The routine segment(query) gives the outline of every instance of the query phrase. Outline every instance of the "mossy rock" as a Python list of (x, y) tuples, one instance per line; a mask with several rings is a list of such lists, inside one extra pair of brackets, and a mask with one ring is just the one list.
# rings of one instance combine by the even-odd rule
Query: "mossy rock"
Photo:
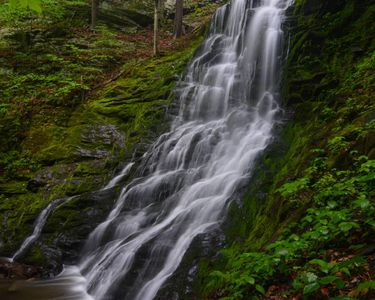
[(0, 193), (4, 194), (4, 195), (23, 194), (27, 193), (28, 191), (28, 184), (27, 182), (23, 182), (18, 181), (14, 182), (0, 183)]

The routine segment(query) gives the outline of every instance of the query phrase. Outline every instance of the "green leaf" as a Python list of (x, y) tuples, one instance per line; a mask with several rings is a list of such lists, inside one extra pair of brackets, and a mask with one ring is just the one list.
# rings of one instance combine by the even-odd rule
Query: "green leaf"
[(251, 284), (249, 285), (254, 285), (255, 281), (255, 279), (251, 276), (244, 276), (243, 279), (245, 282)]
[(315, 264), (319, 266), (321, 271), (324, 273), (328, 273), (331, 268), (332, 270), (333, 265), (323, 260), (319, 259), (314, 259), (309, 262), (311, 264)]
[(289, 250), (287, 249), (280, 249), (282, 250), (278, 250), (276, 254), (283, 256), (285, 256), (289, 254)]
[(337, 202), (332, 200), (329, 200), (331, 201), (327, 201), (329, 202), (327, 203), (329, 208), (333, 209), (333, 208), (337, 207)]
[(336, 287), (339, 289), (343, 289), (345, 287), (345, 283), (342, 279), (338, 278), (335, 280)]
[(369, 174), (368, 175), (359, 177), (357, 178), (358, 182), (364, 182), (371, 181), (375, 179), (375, 172)]
[(257, 284), (255, 287), (257, 291), (261, 293), (261, 294), (265, 294), (265, 290), (264, 289), (261, 285)]
[(300, 289), (304, 286), (302, 282), (298, 280), (295, 279), (292, 284), (292, 285), (295, 290), (299, 290)]
[(310, 179), (306, 177), (303, 177), (292, 182), (286, 183), (278, 189), (276, 191), (280, 193), (283, 197), (287, 197), (307, 187), (309, 183)]
[(300, 238), (298, 235), (294, 234), (293, 234), (288, 238), (291, 240), (297, 241), (301, 239)]
[(374, 289), (375, 287), (375, 281), (368, 281), (360, 283), (356, 289), (356, 290), (361, 291), (368, 289)]
[(320, 284), (325, 285), (330, 284), (338, 279), (338, 277), (336, 276), (327, 276), (325, 277), (324, 277), (319, 280)]
[(367, 199), (366, 195), (360, 195), (360, 196), (357, 200), (356, 199), (353, 203), (355, 207), (358, 207), (363, 209), (366, 208), (370, 205), (370, 201)]
[(375, 169), (375, 160), (370, 160), (366, 162), (361, 165), (360, 171), (363, 172), (368, 173), (371, 169)]
[(344, 267), (340, 269), (341, 271), (342, 272), (348, 276), (351, 276), (349, 269), (346, 267)]
[(313, 218), (310, 216), (306, 216), (306, 217), (301, 220), (303, 221), (307, 221), (305, 222), (312, 223), (313, 222)]
[(355, 227), (358, 227), (356, 226), (357, 224), (353, 222), (343, 222), (339, 224), (339, 226), (340, 230), (345, 232), (349, 231)]
[(320, 288), (320, 287), (319, 283), (315, 282), (310, 284), (309, 284), (304, 287), (303, 292), (304, 296), (306, 294), (309, 294), (315, 291)]

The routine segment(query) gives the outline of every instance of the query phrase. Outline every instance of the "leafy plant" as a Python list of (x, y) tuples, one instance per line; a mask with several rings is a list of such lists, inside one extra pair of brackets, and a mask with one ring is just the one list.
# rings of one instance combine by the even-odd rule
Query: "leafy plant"
[(278, 189), (276, 191), (280, 193), (283, 197), (287, 197), (298, 192), (299, 191), (307, 187), (309, 183), (309, 178), (305, 177), (299, 179), (289, 183), (286, 183)]
[[(365, 237), (369, 226), (374, 226), (375, 206), (368, 198), (371, 187), (368, 182), (374, 182), (375, 161), (363, 156), (357, 158), (356, 169), (351, 171), (339, 171), (333, 168), (312, 185), (310, 178), (304, 177), (283, 185), (278, 191), (284, 197), (294, 199), (295, 194), (306, 188), (313, 190), (314, 207), (307, 209), (306, 213), (299, 223), (294, 223), (283, 231), (278, 240), (269, 244), (262, 252), (249, 252), (238, 255), (228, 250), (224, 253), (228, 258), (228, 272), (215, 271), (211, 275), (210, 287), (222, 288), (225, 297), (221, 299), (244, 299), (248, 294), (259, 295), (266, 293), (266, 287), (275, 284), (276, 278), (284, 277), (293, 282), (290, 288), (289, 295), (300, 292), (304, 295), (312, 295), (320, 292), (321, 287), (328, 287), (332, 290), (337, 291), (346, 287), (346, 279), (363, 269), (367, 261), (361, 256), (348, 257), (339, 261), (325, 260), (327, 250), (333, 248), (339, 248), (347, 243), (348, 239), (355, 234)], [(313, 176), (319, 173), (309, 172)]]

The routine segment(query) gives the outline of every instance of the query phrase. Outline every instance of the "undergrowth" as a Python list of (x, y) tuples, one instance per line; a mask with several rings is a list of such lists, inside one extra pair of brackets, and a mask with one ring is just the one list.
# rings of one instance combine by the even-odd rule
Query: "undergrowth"
[[(269, 244), (260, 252), (248, 252), (240, 254), (230, 250), (224, 250), (224, 254), (229, 261), (225, 272), (219, 271), (212, 272), (209, 287), (214, 289), (219, 288), (216, 295), (223, 299), (248, 299), (248, 294), (253, 295), (251, 299), (258, 299), (271, 294), (278, 290), (278, 294), (290, 299), (299, 295), (317, 298), (325, 296), (335, 297), (335, 299), (350, 299), (367, 293), (369, 288), (375, 287), (375, 283), (367, 272), (375, 257), (367, 258), (362, 256), (371, 246), (367, 242), (375, 237), (374, 231), (375, 223), (374, 187), (375, 179), (375, 160), (369, 160), (364, 156), (357, 157), (355, 151), (352, 155), (355, 162), (352, 169), (343, 171), (334, 168), (330, 169), (327, 164), (327, 157), (322, 149), (313, 149), (317, 153), (321, 153), (306, 171), (305, 176), (292, 182), (286, 183), (277, 190), (282, 196), (296, 205), (305, 205), (306, 198), (312, 195), (312, 203), (303, 218), (297, 223), (290, 224), (281, 234), (277, 241)], [(349, 296), (340, 297), (343, 292)]]

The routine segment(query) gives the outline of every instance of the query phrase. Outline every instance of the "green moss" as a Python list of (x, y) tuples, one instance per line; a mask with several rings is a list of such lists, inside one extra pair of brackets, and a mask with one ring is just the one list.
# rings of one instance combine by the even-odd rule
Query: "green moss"
[(12, 182), (0, 183), (0, 193), (7, 195), (18, 194), (23, 194), (27, 193), (27, 182), (23, 182), (17, 181), (16, 182)]
[[(135, 149), (144, 148), (168, 126), (165, 121), (167, 108), (173, 98), (172, 90), (179, 76), (201, 41), (200, 37), (188, 38), (174, 49), (161, 52), (160, 56), (128, 60), (122, 59), (123, 51), (135, 51), (137, 44), (117, 39), (117, 34), (104, 27), (100, 27), (98, 34), (94, 37), (75, 36), (73, 41), (70, 36), (63, 37), (66, 41), (64, 48), (60, 44), (61, 53), (52, 52), (58, 40), (49, 40), (40, 57), (42, 61), (31, 71), (22, 64), (22, 74), (16, 74), (14, 79), (23, 87), (18, 91), (13, 91), (7, 80), (0, 82), (4, 88), (0, 93), (11, 103), (7, 106), (0, 106), (0, 129), (4, 153), (0, 155), (0, 173), (3, 168), (10, 171), (0, 181), (0, 222), (5, 225), (0, 228), (0, 238), (5, 244), (1, 251), (2, 255), (12, 255), (25, 237), (31, 233), (34, 221), (42, 210), (51, 200), (76, 195), (82, 195), (103, 186), (119, 163), (127, 160), (132, 157)], [(59, 208), (50, 218), (53, 222), (48, 222), (45, 229), (51, 239), (45, 239), (46, 244), (53, 243), (56, 237), (55, 233), (63, 230), (77, 235), (82, 234), (79, 238), (84, 239), (87, 233), (84, 229), (81, 234), (80, 227), (84, 228), (80, 212), (93, 205), (103, 205), (78, 199)], [(29, 263), (42, 263), (38, 256), (41, 250), (37, 247), (25, 256)], [(81, 84), (82, 78), (87, 82), (93, 80), (102, 84), (94, 87), (89, 95)], [(18, 101), (21, 93), (27, 110), (21, 110), (25, 115), (21, 114), (19, 109), (12, 101)], [(121, 74), (112, 80), (105, 77), (107, 68), (115, 69), (114, 74)], [(29, 56), (22, 56), (17, 59), (24, 62)], [(8, 174), (14, 174), (11, 182)]]
[(11, 255), (21, 243), (25, 236), (28, 236), (32, 231), (33, 224), (38, 214), (47, 204), (47, 202), (40, 193), (26, 192), (22, 194), (5, 196), (5, 195), (0, 196), (0, 206), (1, 222), (6, 225), (1, 227), (0, 232), (0, 238), (5, 244), (2, 250), (3, 255)]
[(140, 138), (145, 139), (150, 138), (150, 132), (154, 137), (157, 132), (165, 129), (163, 119), (165, 115), (166, 109), (173, 97), (171, 92), (179, 75), (201, 40), (200, 37), (183, 50), (176, 53), (164, 53), (164, 56), (152, 59), (128, 62), (123, 68), (124, 75), (104, 89), (100, 99), (89, 104), (88, 109), (100, 115), (106, 120), (110, 120), (117, 118), (117, 124), (127, 132), (126, 138), (127, 145), (136, 142), (141, 142)]
[(93, 161), (85, 161), (77, 163), (76, 168), (73, 175), (76, 176), (99, 175), (100, 175), (106, 172), (105, 167), (105, 162), (104, 162), (100, 160), (95, 160)]
[[(284, 102), (291, 116), (276, 142), (262, 155), (241, 205), (232, 204), (226, 229), (227, 245), (223, 251), (224, 257), (213, 266), (205, 261), (199, 278), (203, 278), (201, 287), (202, 294), (215, 299), (225, 295), (232, 299), (248, 299), (254, 296), (260, 296), (262, 289), (266, 291), (270, 285), (282, 287), (280, 292), (268, 290), (267, 297), (292, 296), (285, 291), (290, 287), (289, 274), (296, 274), (302, 261), (294, 262), (295, 269), (284, 266), (283, 273), (277, 273), (270, 277), (257, 271), (251, 269), (250, 257), (256, 255), (256, 260), (265, 262), (269, 253), (267, 246), (279, 238), (282, 233), (286, 236), (303, 233), (290, 224), (299, 224), (307, 209), (316, 209), (318, 195), (323, 186), (311, 188), (312, 174), (327, 185), (341, 176), (357, 176), (359, 157), (366, 158), (374, 155), (373, 125), (375, 106), (373, 101), (375, 78), (375, 65), (373, 59), (375, 47), (373, 33), (375, 29), (373, 21), (375, 5), (369, 1), (359, 4), (355, 1), (335, 1), (323, 2), (306, 0), (295, 2), (291, 19), (293, 31), (291, 37), (290, 52), (283, 79), (282, 90)], [(342, 240), (333, 238), (330, 245), (336, 245), (336, 251), (345, 253), (350, 250), (343, 248)], [(207, 285), (208, 274), (212, 269), (221, 270), (211, 276), (211, 283), (216, 280), (216, 291), (212, 292), (212, 285)], [(311, 247), (312, 257), (319, 258), (327, 254), (327, 249), (315, 250)], [(266, 276), (269, 284), (257, 289), (250, 282), (249, 276), (254, 276), (255, 282), (263, 285)], [(353, 194), (347, 194), (343, 203), (348, 206), (355, 200)], [(373, 188), (369, 182), (359, 187), (368, 193)], [(240, 289), (239, 279), (247, 281), (247, 289)], [(292, 195), (282, 196), (283, 191), (297, 189)], [(237, 289), (228, 278), (238, 279)], [(364, 234), (361, 238), (365, 241), (369, 238)], [(246, 260), (252, 271), (247, 271)], [(335, 188), (339, 189), (343, 187), (339, 183)], [(357, 215), (352, 211), (354, 220)], [(320, 297), (317, 292), (313, 297)], [(293, 230), (285, 231), (292, 226)], [(240, 262), (239, 256), (245, 260)]]
[(34, 245), (29, 252), (28, 256), (24, 259), (24, 263), (27, 264), (42, 266), (47, 264), (47, 260), (45, 255), (39, 246), (36, 246)]

